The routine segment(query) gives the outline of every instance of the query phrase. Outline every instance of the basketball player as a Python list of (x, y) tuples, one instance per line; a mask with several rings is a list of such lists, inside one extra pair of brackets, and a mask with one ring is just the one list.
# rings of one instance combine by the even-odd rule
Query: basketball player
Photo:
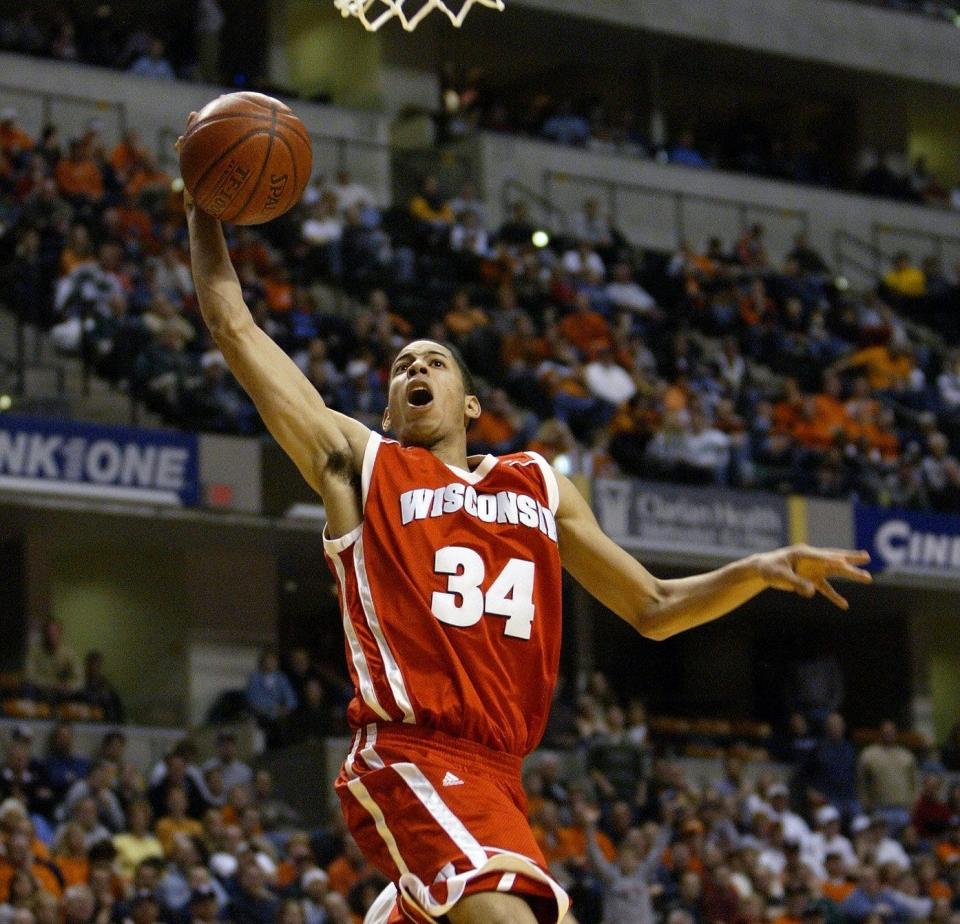
[(812, 597), (818, 592), (843, 609), (848, 604), (827, 581), (834, 576), (868, 583), (867, 554), (799, 546), (750, 557), (707, 574), (678, 580), (659, 581), (605, 536), (578, 490), (535, 453), (467, 458), (466, 427), (482, 413), (469, 372), (450, 348), (424, 339), (406, 345), (392, 364), (383, 428), (395, 442), (330, 409), (288, 356), (255, 324), (246, 306), (218, 223), (194, 207), (188, 196), (187, 207), (194, 277), (203, 318), (236, 377), (250, 395), (271, 432), (324, 502), (327, 518), (323, 546), (338, 586), (349, 668), (357, 692), (348, 711), (354, 739), (336, 785), (348, 826), (367, 858), (395, 884), (370, 909), (367, 923), (448, 921), (452, 924), (557, 924), (567, 914), (568, 898), (549, 874), (528, 825), (520, 779), (521, 759), (538, 745), (547, 718), (560, 653), (562, 568), (640, 633), (658, 640), (716, 619), (770, 586)]

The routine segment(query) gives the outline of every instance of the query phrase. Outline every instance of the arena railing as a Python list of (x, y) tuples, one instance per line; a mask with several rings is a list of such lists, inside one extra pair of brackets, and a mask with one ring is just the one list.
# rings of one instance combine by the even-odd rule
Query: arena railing
[(18, 108), (18, 121), (31, 122), (19, 110), (18, 103), (28, 105), (35, 114), (38, 105), (41, 125), (55, 124), (61, 133), (61, 138), (69, 138), (73, 133), (80, 134), (95, 120), (113, 119), (113, 124), (104, 124), (106, 140), (119, 140), (128, 129), (128, 117), (126, 103), (112, 101), (93, 96), (31, 89), (0, 82), (0, 99), (4, 105), (11, 105)]
[[(885, 250), (891, 254), (904, 250), (914, 259), (922, 259), (926, 257), (935, 257), (942, 263), (960, 261), (960, 236), (943, 234), (936, 232), (875, 221), (872, 226), (872, 245), (879, 250)], [(912, 249), (919, 243), (920, 249), (918, 253)]]
[[(579, 192), (585, 194), (592, 189), (598, 190), (605, 199), (611, 222), (625, 232), (629, 232), (629, 225), (624, 222), (625, 196), (632, 196), (660, 200), (667, 203), (672, 211), (672, 227), (675, 246), (686, 238), (691, 226), (699, 222), (689, 214), (697, 207), (718, 208), (734, 219), (726, 235), (732, 230), (742, 233), (755, 223), (773, 218), (794, 224), (793, 232), (808, 234), (810, 230), (810, 217), (807, 211), (772, 206), (743, 199), (665, 189), (657, 186), (618, 180), (610, 180), (588, 175), (547, 169), (542, 173), (542, 198), (556, 206), (557, 186), (575, 184), (580, 187)], [(704, 223), (700, 222), (698, 233), (703, 234)]]
[(543, 219), (549, 230), (557, 234), (566, 233), (570, 230), (570, 217), (566, 210), (561, 208), (552, 202), (548, 198), (515, 179), (509, 179), (503, 183), (501, 190), (501, 203), (504, 215), (508, 215), (511, 208), (515, 202), (520, 201), (533, 204), (542, 212)]
[[(382, 171), (370, 161), (364, 161), (364, 154), (376, 157), (389, 157), (390, 150), (389, 145), (383, 142), (313, 132), (309, 132), (314, 156), (313, 177), (333, 175), (342, 170), (349, 170), (356, 181), (372, 186), (375, 194), (379, 191), (383, 180)], [(156, 154), (159, 165), (165, 170), (178, 173), (179, 169), (175, 146), (179, 133), (169, 128), (161, 128), (157, 131)]]

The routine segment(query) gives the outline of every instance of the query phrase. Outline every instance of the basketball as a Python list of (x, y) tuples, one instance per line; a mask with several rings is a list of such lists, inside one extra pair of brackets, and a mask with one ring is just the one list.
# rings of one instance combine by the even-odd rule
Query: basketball
[(205, 106), (187, 128), (180, 149), (180, 168), (185, 187), (202, 210), (220, 220), (242, 225), (260, 224), (281, 216), (298, 202), (310, 178), (312, 163), (311, 141), (304, 125), (287, 105), (269, 96), (252, 92), (238, 92), (220, 96)]

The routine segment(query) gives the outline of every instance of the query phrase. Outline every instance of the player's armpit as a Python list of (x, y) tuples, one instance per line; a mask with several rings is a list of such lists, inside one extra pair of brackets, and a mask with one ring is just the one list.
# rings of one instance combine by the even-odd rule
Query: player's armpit
[(559, 499), (557, 514), (560, 553), (563, 566), (588, 592), (642, 634), (655, 638), (645, 627), (645, 614), (656, 608), (662, 596), (661, 585), (640, 563), (603, 533), (588, 503), (569, 479), (558, 473)]

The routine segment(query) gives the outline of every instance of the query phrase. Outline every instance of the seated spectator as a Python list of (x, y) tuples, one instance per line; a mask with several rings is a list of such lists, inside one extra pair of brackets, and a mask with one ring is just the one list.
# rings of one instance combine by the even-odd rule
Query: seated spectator
[(63, 640), (63, 628), (60, 622), (51, 618), (46, 621), (41, 628), (40, 633), (32, 638), (29, 646), (25, 668), (25, 675), (28, 682), (40, 688), (53, 688), (65, 684), (72, 689), (79, 689), (81, 680), (77, 656)]
[(636, 382), (624, 368), (615, 361), (612, 349), (608, 346), (601, 346), (594, 351), (594, 358), (584, 366), (584, 380), (590, 393), (610, 405), (616, 407), (628, 401), (636, 394), (637, 388)]
[(568, 99), (564, 99), (557, 108), (556, 112), (547, 119), (542, 127), (541, 134), (547, 139), (561, 144), (579, 146), (585, 145), (589, 139), (591, 131), (589, 122), (581, 115), (575, 112), (572, 101)]
[(116, 833), (125, 827), (125, 818), (119, 800), (113, 790), (116, 781), (117, 771), (115, 765), (109, 761), (99, 760), (93, 766), (88, 776), (75, 782), (66, 794), (64, 801), (64, 817), (69, 816), (77, 803), (87, 799), (92, 799), (97, 807), (98, 820), (110, 831)]
[(63, 882), (61, 873), (54, 863), (49, 860), (36, 856), (33, 851), (29, 835), (17, 831), (7, 841), (5, 854), (0, 857), (0, 902), (11, 902), (11, 889), (14, 878), (18, 873), (32, 878), (39, 888), (59, 898), (63, 893)]
[(612, 278), (605, 288), (605, 294), (614, 307), (629, 310), (635, 312), (640, 316), (658, 319), (662, 317), (654, 298), (635, 281), (631, 268), (628, 263), (621, 262), (614, 265), (612, 272)]
[(518, 200), (511, 205), (510, 212), (510, 217), (500, 228), (497, 233), (497, 237), (503, 243), (511, 247), (519, 247), (529, 244), (533, 235), (537, 228), (530, 219), (529, 208), (525, 202)]
[(154, 770), (151, 776), (151, 784), (148, 791), (148, 797), (155, 819), (165, 815), (168, 810), (168, 794), (171, 789), (178, 788), (186, 792), (188, 804), (186, 814), (195, 819), (200, 819), (208, 807), (203, 797), (202, 776), (198, 768), (189, 762), (190, 749), (195, 749), (189, 739), (185, 739), (166, 755)]
[(590, 356), (594, 351), (606, 348), (612, 348), (612, 337), (609, 323), (601, 314), (593, 310), (588, 296), (581, 292), (575, 299), (572, 311), (566, 314), (560, 322), (559, 329), (564, 338), (577, 349), (582, 356)]
[(940, 509), (957, 510), (960, 503), (960, 462), (950, 451), (949, 443), (945, 435), (939, 432), (930, 433), (927, 442), (927, 453), (920, 464), (920, 472), (926, 492), (932, 503)]
[(112, 843), (117, 855), (117, 863), (121, 874), (131, 881), (137, 869), (143, 861), (149, 858), (163, 859), (164, 851), (162, 844), (152, 832), (152, 811), (147, 800), (141, 799), (129, 805), (127, 812), (127, 824), (126, 829), (113, 835)]
[(926, 294), (926, 281), (922, 270), (911, 262), (909, 255), (905, 252), (900, 252), (893, 258), (893, 267), (884, 277), (883, 281), (885, 286), (893, 295), (905, 298), (918, 298)]
[(124, 719), (124, 708), (117, 690), (104, 673), (104, 656), (101, 651), (89, 651), (84, 660), (84, 682), (82, 690), (83, 697), (87, 703), (101, 710), (103, 721), (122, 723)]
[(911, 916), (905, 905), (896, 898), (891, 889), (883, 885), (877, 867), (866, 865), (861, 868), (857, 880), (857, 887), (844, 901), (840, 909), (848, 922), (867, 922), (873, 914), (879, 913), (884, 921), (904, 924)]
[(227, 791), (236, 786), (250, 786), (253, 781), (253, 772), (249, 765), (239, 759), (236, 736), (232, 731), (224, 730), (217, 733), (215, 744), (215, 755), (205, 762), (202, 767), (204, 773), (213, 768), (219, 768), (223, 774), (223, 785)]
[(467, 212), (472, 212), (476, 217), (479, 228), (485, 229), (489, 228), (489, 213), (486, 205), (480, 197), (476, 183), (469, 180), (464, 183), (458, 196), (451, 200), (450, 204), (457, 218), (461, 220)]
[(296, 696), (287, 677), (279, 668), (279, 664), (276, 654), (271, 651), (265, 651), (261, 656), (257, 669), (250, 676), (246, 690), (247, 701), (267, 735), (269, 744), (274, 745), (279, 744), (282, 739), (282, 727), (285, 719), (297, 706)]
[(77, 823), (68, 823), (61, 828), (51, 852), (51, 858), (59, 870), (65, 888), (87, 882), (90, 872), (90, 865), (84, 829)]
[(795, 261), (799, 270), (803, 275), (824, 276), (829, 275), (830, 269), (818, 251), (811, 246), (806, 234), (800, 233), (794, 239), (793, 248), (787, 253), (787, 259)]
[(131, 74), (152, 79), (169, 80), (175, 79), (175, 74), (172, 66), (166, 55), (165, 44), (159, 39), (155, 38), (150, 41), (149, 51), (136, 59), (128, 69)]
[(478, 258), (488, 258), (492, 253), (487, 232), (481, 225), (479, 218), (475, 212), (467, 210), (459, 214), (458, 218), (451, 231), (450, 242), (451, 250), (458, 253), (466, 253)]
[(157, 820), (155, 828), (156, 837), (167, 856), (172, 854), (174, 839), (178, 834), (184, 834), (190, 837), (200, 837), (203, 833), (203, 826), (199, 821), (188, 816), (188, 798), (186, 790), (179, 786), (172, 786), (167, 789), (166, 800), (167, 812)]
[(104, 195), (104, 181), (102, 172), (96, 161), (90, 156), (84, 143), (77, 138), (70, 142), (68, 156), (60, 161), (53, 172), (61, 193), (68, 201), (78, 207), (100, 202)]
[(858, 370), (862, 369), (870, 388), (875, 391), (902, 390), (915, 387), (915, 364), (910, 351), (899, 346), (877, 345), (866, 347), (855, 352), (834, 364), (833, 371)]
[(449, 230), (456, 218), (452, 207), (446, 198), (442, 195), (438, 179), (434, 176), (428, 175), (422, 181), (419, 193), (410, 200), (409, 212), (414, 218), (435, 229)]
[(336, 181), (330, 185), (329, 189), (335, 198), (338, 209), (343, 213), (355, 208), (362, 210), (375, 206), (375, 200), (372, 192), (363, 184), (355, 181), (349, 169), (342, 169), (337, 172)]
[(601, 212), (599, 199), (591, 198), (584, 201), (582, 209), (574, 215), (573, 235), (579, 240), (584, 241), (599, 249), (609, 248), (615, 243), (615, 235), (609, 217)]
[(708, 168), (712, 166), (709, 161), (695, 146), (693, 132), (688, 130), (683, 132), (678, 138), (676, 143), (670, 147), (668, 155), (669, 163), (683, 166), (699, 168)]
[(306, 261), (312, 275), (323, 278), (342, 276), (341, 249), (344, 227), (343, 220), (339, 213), (336, 198), (331, 192), (325, 192), (304, 221), (301, 227), (301, 237), (308, 246)]
[(72, 724), (59, 721), (50, 734), (47, 756), (42, 763), (47, 782), (53, 791), (55, 801), (59, 801), (76, 782), (85, 778), (91, 769), (90, 761), (76, 752)]
[(632, 803), (636, 796), (637, 785), (645, 778), (645, 753), (643, 748), (634, 743), (627, 730), (624, 712), (619, 705), (612, 705), (606, 709), (606, 729), (594, 738), (587, 753), (587, 768), (605, 805), (620, 800)]
[(603, 260), (589, 241), (579, 241), (576, 248), (568, 250), (563, 256), (562, 261), (563, 270), (572, 276), (584, 278), (591, 274), (602, 280), (606, 274), (606, 268)]
[(15, 159), (33, 149), (35, 144), (34, 140), (16, 121), (18, 114), (16, 108), (7, 106), (0, 111), (0, 153), (10, 158)]

